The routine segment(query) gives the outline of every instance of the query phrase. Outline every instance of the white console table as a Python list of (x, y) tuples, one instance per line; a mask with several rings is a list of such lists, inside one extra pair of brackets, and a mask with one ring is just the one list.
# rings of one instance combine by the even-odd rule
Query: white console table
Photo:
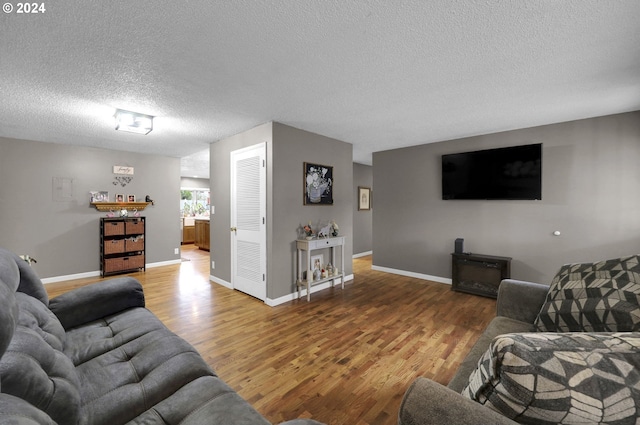
[[(298, 299), (301, 295), (301, 287), (306, 286), (307, 292), (307, 301), (310, 301), (310, 292), (311, 286), (331, 281), (333, 287), (335, 284), (335, 280), (340, 279), (343, 290), (344, 288), (344, 251), (345, 237), (331, 237), (329, 238), (323, 238), (307, 240), (303, 239), (296, 241), (297, 257), (297, 279), (296, 284), (298, 292)], [(335, 274), (316, 280), (313, 279), (313, 271), (311, 261), (312, 251), (326, 248), (330, 248), (331, 252), (331, 261), (333, 266), (336, 267), (336, 257), (335, 248), (341, 246), (340, 265), (338, 269), (339, 273)], [(306, 250), (306, 267), (302, 264), (302, 252)], [(306, 268), (306, 280), (304, 278), (303, 273)]]

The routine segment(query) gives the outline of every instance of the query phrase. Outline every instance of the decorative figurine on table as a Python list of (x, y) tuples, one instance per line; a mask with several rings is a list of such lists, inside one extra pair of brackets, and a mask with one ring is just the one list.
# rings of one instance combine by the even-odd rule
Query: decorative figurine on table
[(333, 237), (337, 237), (339, 234), (339, 227), (335, 221), (332, 221), (331, 224), (331, 234)]
[(120, 211), (120, 217), (124, 217), (123, 218), (128, 216), (128, 212), (127, 209), (123, 208)]
[(313, 229), (311, 227), (311, 220), (308, 225), (303, 226), (303, 230), (305, 234), (307, 240), (309, 240), (313, 239), (314, 233)]
[(326, 265), (326, 269), (328, 276), (332, 276), (334, 273), (333, 271), (334, 269), (331, 263), (329, 262), (327, 266)]
[(319, 232), (318, 233), (318, 237), (323, 238), (325, 238), (331, 236), (331, 224), (327, 224), (327, 226), (321, 228)]

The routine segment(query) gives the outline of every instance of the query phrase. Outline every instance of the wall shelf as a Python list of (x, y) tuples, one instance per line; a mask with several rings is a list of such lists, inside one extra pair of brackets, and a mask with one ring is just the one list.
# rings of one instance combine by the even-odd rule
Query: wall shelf
[(123, 209), (131, 210), (135, 209), (141, 211), (145, 209), (151, 202), (91, 202), (91, 206), (95, 207), (99, 211), (115, 211), (125, 208)]

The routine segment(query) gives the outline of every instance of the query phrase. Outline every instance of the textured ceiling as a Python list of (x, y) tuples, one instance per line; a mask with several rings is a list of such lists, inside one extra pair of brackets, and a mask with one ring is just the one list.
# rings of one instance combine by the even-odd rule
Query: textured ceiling
[[(0, 136), (183, 157), (207, 150), (208, 144), (271, 120), (352, 143), (356, 162), (371, 163), (371, 152), (640, 109), (640, 0), (527, 0), (401, 1), (377, 0), (170, 1), (162, 0), (57, 0), (45, 2), (46, 13), (34, 14), (1, 13), (0, 18)], [(116, 107), (157, 116), (153, 132), (145, 136), (114, 131), (112, 115)]]

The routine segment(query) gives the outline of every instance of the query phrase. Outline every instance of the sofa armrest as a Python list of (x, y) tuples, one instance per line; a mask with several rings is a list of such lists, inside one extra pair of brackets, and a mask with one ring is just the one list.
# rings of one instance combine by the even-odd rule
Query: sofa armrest
[(326, 425), (324, 424), (311, 419), (293, 419), (295, 420), (291, 420), (284, 422), (283, 422), (278, 425)]
[(428, 379), (421, 377), (415, 380), (406, 392), (401, 404), (398, 419), (398, 425), (456, 424), (461, 425), (493, 424), (498, 425), (506, 424), (513, 425), (515, 422), (484, 406), (463, 396), (444, 386)]
[(51, 299), (49, 303), (49, 308), (58, 318), (65, 329), (71, 328), (135, 307), (145, 307), (145, 301), (142, 285), (136, 279), (129, 277), (124, 277), (99, 282), (78, 288)]
[(5, 424), (34, 425), (56, 425), (56, 423), (43, 411), (37, 408), (28, 402), (22, 399), (6, 393), (0, 393), (0, 423)]
[(510, 279), (506, 279), (501, 282), (498, 292), (496, 315), (510, 318), (524, 322), (533, 324), (541, 308), (545, 301), (549, 286), (543, 284)]

